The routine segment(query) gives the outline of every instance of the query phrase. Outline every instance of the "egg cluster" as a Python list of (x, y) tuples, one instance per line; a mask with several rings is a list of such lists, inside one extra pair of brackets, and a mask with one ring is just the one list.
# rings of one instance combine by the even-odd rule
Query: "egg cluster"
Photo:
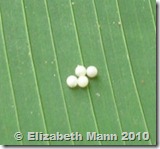
[(86, 87), (89, 83), (89, 81), (88, 77), (91, 78), (95, 78), (93, 77), (97, 76), (98, 72), (97, 68), (95, 66), (91, 66), (87, 67), (87, 68), (82, 65), (78, 65), (75, 69), (75, 75), (72, 75), (68, 76), (66, 82), (69, 87), (72, 88), (76, 87), (77, 85), (82, 88)]

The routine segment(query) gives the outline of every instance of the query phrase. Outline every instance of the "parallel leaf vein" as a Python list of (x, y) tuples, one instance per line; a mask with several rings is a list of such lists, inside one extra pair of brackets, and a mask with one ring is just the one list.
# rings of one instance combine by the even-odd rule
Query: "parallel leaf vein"
[(150, 0), (148, 0), (149, 5), (150, 9), (153, 22), (154, 26), (154, 29), (156, 33), (156, 27), (154, 15), (153, 8), (152, 8)]
[[(15, 114), (17, 121), (17, 123), (18, 131), (21, 132), (20, 125), (19, 117), (18, 114), (18, 110), (16, 101), (15, 92), (13, 86), (13, 84), (11, 72), (9, 64), (9, 60), (7, 52), (7, 47), (5, 37), (3, 25), (1, 13), (0, 14), (0, 20), (1, 24), (0, 27), (2, 31), (2, 37), (4, 45), (4, 49), (6, 50), (4, 50), (7, 66), (8, 72), (10, 85), (11, 89), (11, 92), (13, 97), (13, 101), (15, 108)], [(23, 145), (23, 140), (19, 142), (21, 142), (21, 145)]]
[[(119, 18), (121, 22), (121, 27), (122, 35), (124, 42), (126, 52), (129, 65), (130, 70), (133, 83), (135, 90), (135, 91), (139, 105), (142, 116), (146, 130), (148, 131), (146, 132), (149, 132), (148, 129), (144, 113), (140, 98), (140, 97), (137, 87), (134, 75), (133, 70), (131, 63), (129, 51), (127, 44), (127, 43), (123, 27), (123, 23), (122, 21), (119, 7), (118, 0), (116, 0), (116, 4), (118, 12)], [(151, 144), (152, 144), (150, 139), (149, 142)]]
[[(30, 55), (32, 68), (33, 69), (33, 73), (35, 80), (36, 88), (39, 102), (41, 113), (44, 126), (44, 129), (47, 134), (47, 128), (44, 114), (43, 105), (41, 99), (40, 90), (39, 92), (39, 87), (38, 83), (37, 76), (35, 68), (35, 66), (33, 58), (31, 43), (29, 31), (27, 30), (29, 30), (27, 22), (26, 12), (25, 11), (24, 0), (20, 1), (22, 2), (22, 8), (24, 19), (25, 26), (27, 39), (28, 40), (29, 48)], [(49, 144), (50, 144), (48, 140), (47, 142)]]
[[(103, 39), (101, 31), (98, 25), (99, 25), (99, 21), (96, 7), (95, 1), (93, 0), (93, 6), (95, 10), (95, 14), (97, 22), (98, 23), (97, 26), (99, 34), (100, 41), (103, 54), (105, 63), (106, 70), (108, 75), (107, 76), (109, 80), (109, 83), (111, 90), (113, 98), (113, 100), (115, 107), (116, 113), (119, 120), (119, 123), (120, 131), (123, 132), (122, 129), (121, 121), (120, 118), (117, 105), (115, 98), (115, 95), (111, 79), (108, 67), (106, 55), (105, 57), (105, 51), (104, 53), (105, 50), (103, 42)], [(125, 145), (125, 142), (122, 143)]]
[[(55, 44), (53, 36), (53, 31), (51, 23), (51, 20), (48, 8), (48, 4), (46, 0), (44, 0), (45, 5), (46, 9), (47, 16), (49, 25), (50, 35), (52, 40), (51, 40), (52, 42), (53, 52), (55, 56), (55, 61), (57, 69), (58, 76), (60, 87), (61, 92), (62, 94), (64, 105), (64, 106), (66, 113), (69, 126), (70, 133), (72, 131), (71, 126), (71, 124), (67, 108), (67, 104), (65, 99), (64, 90), (63, 92), (62, 82), (60, 74), (59, 66), (58, 62), (58, 58), (57, 56)], [(74, 145), (74, 141), (72, 141), (73, 146)]]
[[(72, 2), (73, 1), (69, 0), (70, 4), (71, 12), (74, 25), (76, 38), (79, 52), (80, 54), (81, 63), (84, 64), (84, 62), (81, 49), (79, 37), (76, 23), (75, 18), (74, 12), (72, 6)], [(91, 98), (91, 94), (89, 88), (87, 88), (87, 90), (88, 96), (92, 111), (93, 118), (94, 118), (95, 125), (97, 132), (98, 134), (99, 132), (97, 121), (95, 114), (95, 112)], [(100, 146), (101, 145), (101, 141), (99, 141)]]

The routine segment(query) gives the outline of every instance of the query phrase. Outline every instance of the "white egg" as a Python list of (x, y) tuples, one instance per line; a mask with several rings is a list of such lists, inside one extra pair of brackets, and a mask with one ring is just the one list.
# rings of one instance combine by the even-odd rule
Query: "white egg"
[(83, 88), (87, 86), (89, 82), (88, 78), (85, 76), (80, 76), (78, 79), (78, 86), (82, 87)]
[(98, 72), (97, 68), (94, 66), (89, 66), (87, 69), (87, 76), (91, 78), (95, 77), (96, 75), (97, 77)]
[(79, 76), (83, 76), (86, 75), (86, 68), (84, 66), (80, 65), (78, 65), (75, 69), (75, 73), (79, 78)]
[(71, 75), (68, 77), (67, 78), (66, 82), (69, 87), (73, 88), (77, 86), (77, 77), (73, 75)]

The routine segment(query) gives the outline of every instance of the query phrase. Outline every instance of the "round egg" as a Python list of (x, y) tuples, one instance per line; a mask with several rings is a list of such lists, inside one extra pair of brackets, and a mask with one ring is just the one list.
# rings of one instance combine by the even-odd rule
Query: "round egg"
[(87, 76), (91, 78), (95, 78), (93, 77), (97, 76), (98, 72), (97, 68), (94, 66), (89, 66), (87, 69)]
[(78, 65), (75, 69), (75, 73), (79, 78), (79, 76), (83, 76), (86, 75), (86, 68), (84, 66), (80, 65)]
[(71, 76), (68, 76), (66, 81), (67, 85), (71, 88), (73, 88), (77, 86), (77, 77), (73, 75), (69, 75)]
[(88, 78), (85, 76), (80, 76), (78, 79), (77, 84), (78, 82), (78, 86), (83, 88), (87, 86), (89, 82)]

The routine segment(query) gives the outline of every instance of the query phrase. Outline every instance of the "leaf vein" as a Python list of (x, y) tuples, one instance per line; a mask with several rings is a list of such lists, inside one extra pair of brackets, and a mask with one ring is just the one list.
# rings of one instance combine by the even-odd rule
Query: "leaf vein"
[[(4, 49), (6, 50), (4, 50), (7, 66), (7, 68), (9, 79), (11, 90), (12, 95), (13, 97), (13, 101), (15, 108), (15, 114), (17, 121), (17, 123), (18, 131), (21, 132), (20, 125), (19, 117), (18, 114), (18, 110), (16, 101), (15, 92), (13, 87), (13, 83), (12, 79), (13, 81), (10, 68), (9, 64), (9, 60), (7, 52), (7, 48), (5, 36), (4, 29), (3, 27), (2, 16), (0, 12), (0, 20), (1, 24), (0, 27), (2, 31), (2, 38), (4, 45)], [(23, 140), (19, 141), (21, 142), (21, 145), (23, 145)]]
[[(108, 66), (107, 62), (107, 58), (106, 58), (104, 50), (105, 50), (104, 47), (102, 34), (100, 29), (98, 25), (99, 23), (99, 22), (96, 6), (95, 1), (94, 0), (92, 1), (93, 3), (93, 7), (94, 5), (96, 19), (98, 23), (97, 26), (99, 34), (100, 41), (101, 45), (102, 51), (104, 58), (106, 70), (108, 75), (107, 76), (109, 80), (109, 83), (111, 90), (113, 98), (113, 100), (115, 107), (117, 116), (119, 120), (119, 123), (120, 131), (123, 132), (122, 129), (121, 121), (120, 118), (117, 105), (115, 98), (115, 95), (112, 82), (111, 79)], [(125, 142), (123, 142), (124, 144), (125, 146)]]
[[(137, 98), (140, 109), (144, 123), (146, 129), (149, 133), (148, 128), (145, 117), (144, 112), (140, 98), (140, 97), (137, 87), (134, 74), (133, 71), (133, 70), (130, 58), (129, 50), (128, 48), (126, 39), (123, 27), (123, 23), (122, 21), (120, 12), (119, 7), (118, 0), (116, 0), (116, 4), (118, 12), (119, 18), (121, 22), (121, 29), (122, 35), (124, 42), (125, 48), (127, 55), (128, 59), (127, 57), (128, 61), (130, 70), (133, 83), (135, 90), (135, 91)], [(150, 139), (149, 142), (151, 144), (152, 144)]]
[[(75, 18), (74, 11), (72, 5), (72, 0), (69, 0), (70, 4), (71, 12), (74, 25), (75, 32), (77, 43), (80, 56), (81, 62), (84, 66), (84, 62), (82, 53), (80, 44), (78, 32)], [(87, 86), (87, 91), (89, 99), (89, 100), (91, 107), (94, 120), (96, 129), (97, 129), (97, 133), (99, 133), (98, 125), (97, 124), (97, 120), (95, 115), (95, 111), (93, 107), (93, 103), (92, 103), (90, 90)], [(100, 146), (101, 145), (101, 141), (99, 141)]]
[[(53, 31), (51, 23), (51, 19), (48, 8), (49, 7), (47, 1), (48, 0), (44, 0), (45, 5), (46, 9), (47, 16), (49, 25), (50, 35), (52, 40), (51, 40), (52, 42), (53, 52), (55, 56), (55, 61), (57, 69), (59, 84), (60, 84), (60, 88), (62, 95), (65, 109), (66, 113), (69, 126), (70, 133), (72, 131), (71, 124), (67, 108), (67, 106), (64, 93), (62, 85), (62, 81), (61, 79), (59, 67), (57, 53), (56, 54), (56, 49), (54, 40), (53, 35)], [(74, 141), (72, 141), (73, 146), (74, 145)]]
[(152, 8), (150, 0), (148, 0), (149, 5), (150, 9), (153, 22), (154, 26), (154, 29), (156, 33), (156, 26), (154, 16), (153, 8)]
[[(26, 14), (25, 9), (25, 4), (24, 0), (20, 1), (23, 3), (21, 3), (22, 5), (22, 9), (23, 13), (22, 11), (24, 18), (25, 27), (27, 39), (29, 46), (29, 48), (31, 63), (33, 71), (33, 73), (35, 80), (36, 88), (39, 102), (40, 106), (41, 114), (42, 114), (42, 118), (44, 126), (44, 129), (47, 134), (47, 128), (44, 114), (43, 105), (41, 99), (41, 97), (39, 88), (37, 76), (34, 62), (33, 57), (33, 55), (32, 50), (30, 37), (29, 33), (29, 29), (28, 27)], [(48, 140), (47, 142), (49, 144), (50, 144)]]

